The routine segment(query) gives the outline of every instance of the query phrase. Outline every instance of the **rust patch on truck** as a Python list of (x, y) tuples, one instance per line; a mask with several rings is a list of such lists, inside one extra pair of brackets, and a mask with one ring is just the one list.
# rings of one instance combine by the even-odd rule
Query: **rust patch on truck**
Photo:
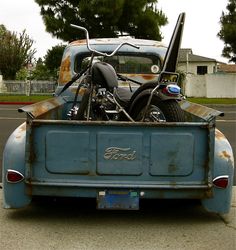
[(121, 73), (124, 75), (130, 78), (141, 78), (145, 80), (155, 80), (157, 79), (157, 75), (155, 74), (125, 74)]
[(230, 154), (226, 151), (225, 150), (221, 152), (220, 151), (219, 156), (220, 158), (225, 159), (229, 161), (231, 161), (231, 154)]
[(234, 165), (234, 159), (232, 153), (232, 152), (225, 150), (221, 150), (223, 151), (218, 152), (218, 157), (224, 160), (225, 160), (231, 164)]
[(70, 45), (75, 46), (86, 45), (86, 40), (84, 39), (85, 40), (81, 39), (83, 40), (77, 40), (70, 43)]
[(184, 100), (180, 102), (180, 105), (183, 110), (206, 121), (210, 121), (214, 119), (218, 116), (223, 116), (224, 114), (223, 112), (219, 111), (216, 110), (199, 104), (194, 103)]
[(215, 131), (215, 135), (217, 140), (225, 140), (226, 138), (223, 133), (221, 133), (217, 128)]
[(46, 117), (55, 119), (55, 112), (48, 112), (54, 110), (58, 107), (64, 104), (64, 99), (61, 97), (53, 97), (55, 98), (48, 99), (44, 101), (39, 102), (34, 104), (25, 106), (19, 109), (18, 111), (21, 112), (25, 112), (32, 118), (30, 119), (37, 118), (43, 115), (44, 118), (47, 118)]
[(148, 74), (141, 74), (140, 76), (144, 79), (149, 81), (154, 80), (158, 77), (156, 75)]
[(22, 137), (23, 134), (24, 136), (26, 129), (26, 122), (22, 123), (24, 124), (21, 124), (15, 132), (15, 138), (16, 140), (20, 140)]
[(60, 68), (59, 78), (58, 80), (59, 84), (64, 84), (69, 81), (70, 81), (72, 76), (71, 75), (71, 71), (70, 69), (71, 65), (71, 61), (70, 56), (67, 56), (64, 60), (63, 58)]
[[(34, 112), (34, 116), (37, 117), (43, 114), (43, 115), (50, 110), (51, 110), (59, 106), (61, 104), (59, 103), (58, 102), (56, 98), (51, 98), (53, 99), (50, 99), (44, 102), (40, 103), (37, 104), (39, 105), (36, 105)], [(48, 114), (47, 118), (51, 118), (51, 114)]]

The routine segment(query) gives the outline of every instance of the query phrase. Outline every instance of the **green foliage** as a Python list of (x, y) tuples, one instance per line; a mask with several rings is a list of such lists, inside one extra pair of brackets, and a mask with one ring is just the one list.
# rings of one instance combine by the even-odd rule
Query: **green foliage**
[(59, 69), (61, 62), (62, 57), (65, 47), (65, 45), (59, 44), (61, 45), (57, 45), (48, 50), (46, 56), (45, 55), (45, 60), (44, 62), (46, 67), (49, 71), (52, 77), (55, 79), (57, 78), (57, 73)]
[(222, 12), (222, 15), (220, 19), (221, 28), (219, 34), (218, 32), (218, 37), (222, 40), (223, 40), (225, 45), (224, 46), (222, 53), (223, 56), (229, 59), (230, 62), (232, 62), (236, 63), (236, 0), (229, 0), (226, 9), (227, 7), (227, 12)]
[(150, 39), (157, 40), (162, 40), (161, 32), (160, 31), (160, 27), (167, 24), (167, 18), (162, 11), (158, 11), (155, 6), (156, 0), (147, 1), (143, 0), (134, 0), (130, 1), (126, 0), (123, 7), (121, 19), (120, 17), (118, 25), (120, 33), (127, 33), (136, 38)]
[(31, 49), (34, 41), (27, 35), (25, 29), (22, 33), (18, 34), (14, 32), (8, 31), (4, 25), (0, 25), (0, 59), (1, 57), (0, 64), (0, 71), (2, 72), (4, 80), (5, 79), (15, 79), (16, 75), (16, 72), (20, 70), (22, 66), (26, 65), (31, 62), (36, 51), (35, 49)]
[(49, 69), (48, 69), (44, 63), (41, 58), (39, 58), (36, 64), (36, 67), (32, 70), (32, 74), (31, 79), (36, 80), (48, 80), (52, 78), (52, 76)]
[(28, 70), (25, 68), (23, 68), (19, 70), (16, 74), (16, 80), (26, 80), (28, 76)]
[(167, 23), (167, 18), (162, 11), (158, 11), (156, 7), (158, 0), (78, 0), (67, 0), (63, 1), (49, 0), (34, 0), (41, 8), (41, 14), (46, 26), (46, 30), (54, 36), (65, 41), (69, 41), (84, 38), (84, 34), (70, 26), (71, 23), (86, 27), (93, 38), (106, 37), (116, 37), (123, 34), (128, 34), (137, 38), (161, 40), (161, 36), (160, 27)]
[(61, 60), (65, 47), (66, 46), (61, 44), (55, 46), (48, 50), (46, 56), (45, 54), (44, 60), (41, 58), (38, 59), (36, 63), (31, 70), (29, 70), (25, 67), (22, 68), (17, 72), (16, 77), (17, 80), (24, 80), (28, 79), (35, 80), (56, 80), (57, 78), (57, 74), (60, 66)]

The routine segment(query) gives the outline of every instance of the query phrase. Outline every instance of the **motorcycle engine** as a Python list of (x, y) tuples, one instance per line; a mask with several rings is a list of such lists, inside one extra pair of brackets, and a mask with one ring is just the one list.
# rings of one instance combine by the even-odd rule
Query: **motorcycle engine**
[(116, 110), (116, 106), (114, 102), (112, 101), (113, 99), (113, 95), (108, 91), (104, 88), (99, 88), (101, 89), (98, 89), (96, 96), (94, 96), (92, 103), (93, 116), (95, 116), (96, 117), (92, 117), (96, 120), (117, 120), (118, 118), (118, 111)]

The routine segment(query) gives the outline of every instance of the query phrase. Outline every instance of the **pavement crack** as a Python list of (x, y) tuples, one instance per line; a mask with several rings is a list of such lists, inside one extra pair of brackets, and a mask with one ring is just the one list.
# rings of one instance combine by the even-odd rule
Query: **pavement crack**
[(229, 223), (232, 223), (228, 220), (227, 219), (227, 218), (222, 215), (218, 214), (218, 216), (223, 223), (224, 223), (226, 227), (230, 228), (236, 231), (236, 226), (235, 226)]

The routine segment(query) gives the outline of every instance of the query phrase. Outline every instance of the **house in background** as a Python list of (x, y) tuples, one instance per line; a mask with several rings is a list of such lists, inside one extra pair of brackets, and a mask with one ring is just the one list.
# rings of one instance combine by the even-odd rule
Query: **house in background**
[(186, 79), (182, 82), (179, 83), (181, 87), (184, 94), (188, 97), (195, 97), (218, 98), (236, 98), (236, 66), (234, 65), (221, 63), (215, 59), (214, 59), (193, 54), (192, 49), (180, 49), (178, 61), (177, 70), (182, 72), (186, 74)]
[(203, 75), (207, 74), (216, 73), (217, 71), (217, 66), (218, 62), (214, 59), (201, 56), (193, 54), (192, 49), (180, 49), (179, 53), (178, 62), (178, 67), (177, 65), (178, 70), (188, 74), (199, 75)]
[(233, 74), (235, 74), (236, 72), (236, 64), (219, 64), (217, 70), (218, 73)]

